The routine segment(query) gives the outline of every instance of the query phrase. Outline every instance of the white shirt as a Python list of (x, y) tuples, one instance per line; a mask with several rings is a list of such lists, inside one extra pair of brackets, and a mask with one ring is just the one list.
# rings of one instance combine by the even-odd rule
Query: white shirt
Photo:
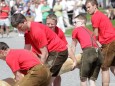
[(53, 8), (52, 3), (53, 5), (53, 0), (47, 0), (47, 2), (50, 8), (52, 9)]
[(35, 17), (34, 21), (38, 22), (42, 22), (42, 16), (41, 7), (43, 6), (39, 5), (38, 8), (35, 8)]
[(70, 11), (74, 9), (75, 1), (73, 0), (67, 0), (66, 4), (67, 2), (67, 7), (68, 7), (67, 11)]

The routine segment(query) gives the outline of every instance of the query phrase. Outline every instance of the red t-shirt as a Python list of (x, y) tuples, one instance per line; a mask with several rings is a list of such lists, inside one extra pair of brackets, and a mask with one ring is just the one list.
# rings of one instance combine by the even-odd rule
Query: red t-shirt
[(64, 41), (66, 45), (68, 44), (66, 40), (66, 38), (62, 30), (58, 27), (56, 27), (55, 29), (55, 33), (59, 36), (58, 37)]
[[(88, 29), (84, 27), (79, 27), (74, 29), (74, 30), (72, 31), (72, 39), (77, 39), (79, 42), (81, 46), (81, 47), (83, 49), (83, 48), (92, 47), (92, 41), (91, 41), (92, 32)], [(97, 47), (96, 43), (95, 44), (96, 40), (95, 37), (93, 36), (93, 39), (94, 39), (93, 41), (93, 45), (94, 47)], [(88, 32), (87, 32), (88, 31)], [(90, 34), (90, 35), (89, 34)], [(95, 41), (94, 41), (95, 40)]]
[[(66, 38), (63, 32), (60, 28), (56, 27), (55, 29), (55, 33), (59, 36), (58, 37), (64, 41), (66, 45), (68, 44), (66, 40)], [(32, 50), (34, 53), (37, 53), (33, 47)]]
[[(4, 11), (0, 12), (0, 19), (4, 19), (8, 18), (9, 14), (9, 12), (5, 12)], [(10, 10), (9, 6), (4, 6), (6, 7), (2, 7), (2, 10), (6, 10), (10, 11)]]
[(96, 12), (96, 13), (92, 15), (91, 19), (92, 25), (94, 28), (98, 28), (99, 30), (99, 35), (98, 39), (101, 44), (107, 44), (114, 40), (115, 40), (115, 30), (109, 18), (101, 12), (99, 11)]
[(27, 70), (28, 70), (34, 66), (38, 64), (41, 64), (39, 59), (37, 57), (36, 58), (32, 52), (24, 49), (11, 49), (7, 55), (6, 58), (6, 62), (9, 66), (13, 72), (19, 71), (18, 70), (24, 74), (28, 73), (27, 72)]
[(58, 52), (63, 51), (67, 49), (66, 44), (59, 38), (55, 32), (54, 32), (49, 28), (47, 26), (37, 22), (31, 22), (30, 31), (29, 30), (26, 34), (25, 32), (25, 44), (31, 44), (32, 46), (35, 50), (35, 52), (36, 50), (39, 54), (40, 52), (39, 48), (43, 48), (42, 47), (47, 45), (48, 50), (49, 52), (53, 51), (57, 51)]

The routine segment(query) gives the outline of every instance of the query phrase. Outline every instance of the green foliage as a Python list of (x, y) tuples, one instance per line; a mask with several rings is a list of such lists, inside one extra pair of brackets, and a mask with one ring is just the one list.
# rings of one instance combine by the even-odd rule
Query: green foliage
[(92, 26), (91, 24), (86, 26), (89, 30), (93, 31)]
[(115, 20), (112, 20), (112, 23), (115, 28)]
[(86, 15), (87, 21), (90, 21), (91, 20), (91, 16), (88, 14)]
[[(65, 34), (68, 36), (71, 36), (73, 28), (66, 30)], [(92, 31), (92, 26), (90, 25), (85, 26)]]

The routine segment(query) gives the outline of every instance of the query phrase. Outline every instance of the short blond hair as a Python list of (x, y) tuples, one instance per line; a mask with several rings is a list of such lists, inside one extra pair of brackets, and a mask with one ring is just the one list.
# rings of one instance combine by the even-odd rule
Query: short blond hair
[(98, 7), (98, 3), (97, 0), (86, 0), (85, 5), (88, 3), (92, 3), (90, 4), (95, 5)]
[(87, 21), (87, 20), (86, 16), (84, 14), (80, 14), (75, 17), (73, 18), (77, 19), (76, 18), (80, 20), (83, 20), (85, 25)]
[(54, 14), (49, 14), (46, 19), (46, 20), (49, 19), (55, 20), (57, 23), (57, 16)]

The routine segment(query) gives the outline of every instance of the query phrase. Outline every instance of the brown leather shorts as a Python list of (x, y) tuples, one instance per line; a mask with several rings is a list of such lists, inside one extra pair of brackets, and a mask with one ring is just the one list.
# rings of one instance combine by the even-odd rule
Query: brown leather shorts
[(51, 72), (53, 77), (56, 77), (58, 74), (62, 66), (67, 59), (68, 57), (68, 50), (63, 50), (65, 51), (57, 52), (50, 52), (46, 62), (46, 65), (50, 68), (50, 72)]
[(101, 65), (102, 69), (110, 68), (108, 67), (113, 66), (115, 66), (115, 41), (112, 41), (111, 43), (104, 45), (106, 44), (102, 45), (102, 53), (104, 57), (104, 60), (102, 66)]
[(100, 49), (96, 50), (95, 48), (90, 47), (88, 48), (83, 49), (83, 51), (81, 59), (80, 74), (80, 78), (81, 80), (84, 79), (88, 78), (95, 81), (97, 78), (99, 73), (103, 58), (102, 54)]
[(29, 70), (28, 71), (27, 75), (23, 76), (25, 77), (23, 78), (13, 86), (48, 86), (50, 82), (51, 76), (51, 74), (49, 70), (45, 65), (40, 64), (38, 65), (37, 65), (33, 67)]

